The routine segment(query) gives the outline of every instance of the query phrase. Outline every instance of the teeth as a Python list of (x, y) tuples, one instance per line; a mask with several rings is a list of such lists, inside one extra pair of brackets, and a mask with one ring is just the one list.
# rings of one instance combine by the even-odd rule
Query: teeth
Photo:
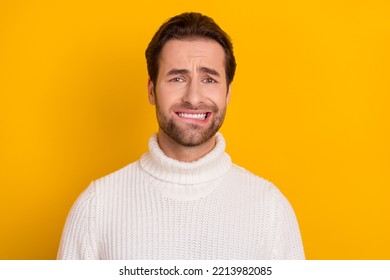
[(203, 120), (205, 119), (207, 114), (206, 113), (202, 114), (193, 114), (183, 113), (179, 113), (178, 115), (183, 118), (187, 118), (194, 119)]

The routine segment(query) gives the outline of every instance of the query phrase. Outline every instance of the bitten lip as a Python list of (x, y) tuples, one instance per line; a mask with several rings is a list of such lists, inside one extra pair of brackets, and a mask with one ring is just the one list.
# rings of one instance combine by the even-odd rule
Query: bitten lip
[(189, 119), (200, 120), (204, 120), (208, 118), (210, 116), (211, 112), (204, 111), (190, 110), (185, 110), (181, 111), (177, 111), (176, 113), (180, 118)]

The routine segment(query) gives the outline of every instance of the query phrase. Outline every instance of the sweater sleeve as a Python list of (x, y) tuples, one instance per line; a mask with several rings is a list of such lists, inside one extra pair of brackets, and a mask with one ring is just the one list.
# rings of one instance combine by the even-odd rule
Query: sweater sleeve
[(289, 202), (279, 190), (275, 186), (274, 190), (275, 215), (274, 226), (275, 226), (274, 230), (275, 234), (273, 240), (271, 255), (271, 259), (292, 260), (301, 260), (305, 259), (304, 251), (299, 227), (294, 211)]
[(98, 259), (96, 235), (96, 209), (95, 188), (94, 183), (91, 183), (89, 187), (81, 194), (75, 202), (67, 218), (63, 232), (57, 257), (57, 259), (74, 259), (78, 260), (85, 259)]

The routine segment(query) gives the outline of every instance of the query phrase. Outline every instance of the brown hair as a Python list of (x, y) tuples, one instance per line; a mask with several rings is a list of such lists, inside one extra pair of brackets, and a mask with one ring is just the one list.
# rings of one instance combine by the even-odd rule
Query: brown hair
[(147, 48), (145, 54), (147, 62), (147, 66), (149, 77), (154, 84), (156, 83), (159, 68), (158, 59), (161, 51), (166, 42), (172, 39), (204, 38), (213, 40), (217, 42), (223, 47), (225, 54), (225, 68), (227, 84), (229, 85), (233, 80), (236, 67), (236, 63), (233, 51), (233, 46), (229, 35), (222, 30), (215, 22), (212, 18), (198, 13), (190, 12), (192, 13), (184, 13), (171, 18), (162, 25), (154, 35)]

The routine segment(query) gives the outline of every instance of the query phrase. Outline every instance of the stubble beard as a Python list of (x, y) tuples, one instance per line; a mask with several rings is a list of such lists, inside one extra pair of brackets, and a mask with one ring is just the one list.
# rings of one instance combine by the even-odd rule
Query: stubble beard
[[(218, 108), (216, 105), (210, 105), (206, 107), (208, 108), (203, 107), (199, 108), (194, 108), (190, 107), (184, 103), (180, 105), (174, 106), (174, 108), (180, 108), (204, 110), (211, 111), (213, 117), (209, 126), (205, 127), (195, 124), (191, 124), (185, 123), (179, 124), (172, 118), (162, 112), (159, 108), (157, 100), (156, 101), (156, 114), (160, 129), (167, 135), (175, 142), (183, 146), (188, 147), (195, 147), (201, 145), (209, 140), (217, 133), (219, 129), (222, 125), (225, 117), (226, 111), (226, 106), (220, 110)], [(174, 112), (175, 110), (169, 110)]]

